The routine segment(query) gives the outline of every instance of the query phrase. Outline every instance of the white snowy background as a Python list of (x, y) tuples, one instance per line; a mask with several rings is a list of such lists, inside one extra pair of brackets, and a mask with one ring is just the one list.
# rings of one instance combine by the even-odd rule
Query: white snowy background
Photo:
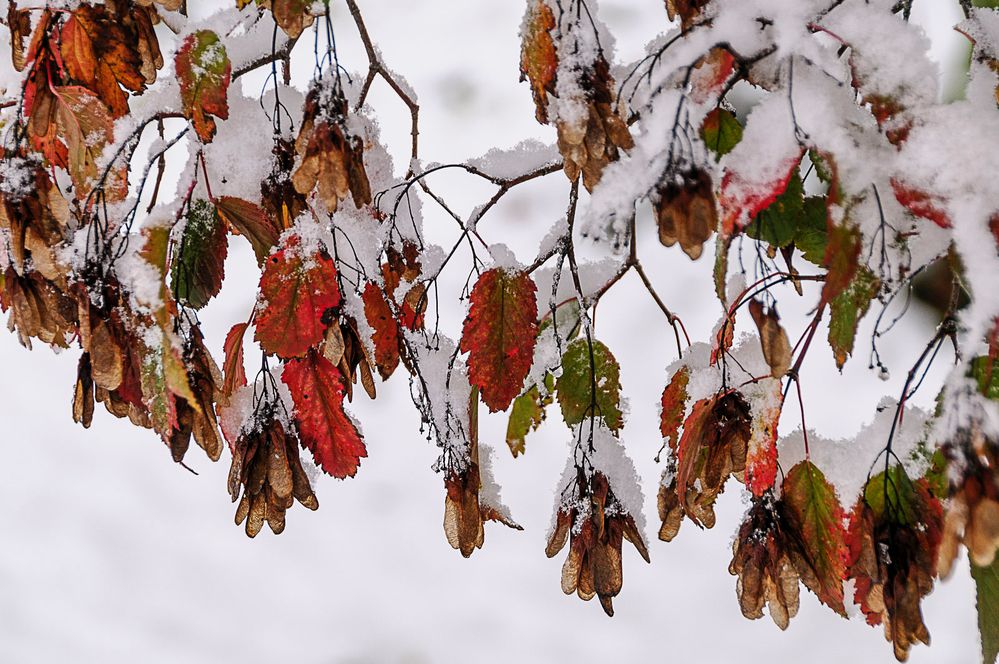
[[(569, 434), (556, 413), (527, 442), (527, 456), (513, 460), (504, 445), (505, 417), (484, 417), (483, 444), (495, 447), (494, 472), (523, 533), (488, 524), (485, 547), (467, 561), (449, 547), (442, 532), (443, 482), (430, 468), (437, 451), (421, 437), (403, 373), (380, 387), (377, 402), (358, 395), (350, 408), (363, 424), (369, 452), (356, 479), (342, 482), (324, 476), (318, 483), (319, 512), (291, 509), (284, 535), (264, 532), (251, 542), (236, 525), (225, 487), (228, 459), (213, 465), (193, 450), (188, 459), (198, 477), (175, 465), (157, 437), (99, 411), (89, 431), (72, 424), (70, 407), (77, 352), (26, 351), (6, 332), (0, 333), (0, 504), (0, 662), (206, 662), (392, 663), (535, 662), (888, 662), (894, 659), (880, 629), (837, 617), (802, 589), (801, 611), (784, 634), (767, 618), (750, 622), (740, 615), (729, 565), (732, 537), (746, 505), (734, 481), (720, 501), (718, 526), (701, 532), (688, 523), (670, 545), (655, 540), (658, 432), (657, 402), (675, 353), (671, 332), (632, 274), (599, 305), (597, 332), (619, 358), (631, 409), (623, 437), (646, 487), (652, 566), (626, 545), (624, 589), (615, 602), (616, 617), (559, 591), (561, 556), (548, 561), (543, 550), (557, 479), (564, 463)], [(420, 96), (424, 161), (458, 161), (532, 137), (551, 142), (555, 131), (536, 124), (528, 85), (518, 83), (518, 39), (523, 3), (512, 0), (364, 0), (361, 7), (388, 65), (406, 77)], [(827, 438), (850, 438), (872, 418), (881, 396), (898, 393), (906, 371), (932, 332), (933, 314), (917, 308), (881, 345), (893, 376), (884, 383), (866, 369), (871, 320), (861, 327), (857, 354), (838, 377), (829, 348), (817, 345), (802, 369), (808, 425)], [(650, 217), (639, 221), (643, 260), (668, 304), (683, 317), (692, 338), (706, 340), (718, 313), (709, 275), (710, 255), (693, 264), (678, 250), (659, 247)], [(934, 645), (912, 650), (913, 663), (972, 663), (979, 657), (973, 586), (965, 562), (923, 602)], [(528, 263), (549, 225), (564, 214), (565, 180), (556, 174), (511, 195), (479, 228), (485, 236), (507, 243)], [(203, 316), (210, 348), (220, 356), (224, 332), (250, 309), (257, 272), (245, 242), (231, 243), (226, 289)], [(601, 16), (617, 37), (618, 62), (634, 60), (665, 23), (662, 0), (600, 0)], [(933, 57), (951, 72), (963, 54), (950, 28), (958, 19), (955, 2), (916, 1), (914, 17), (934, 39)], [(408, 148), (408, 120), (400, 103), (379, 82), (371, 99), (399, 166)], [(466, 212), (492, 192), (466, 177), (442, 176), (434, 182)], [(367, 67), (347, 15), (339, 5), (336, 15), (341, 62), (352, 71)], [(783, 317), (795, 337), (811, 301), (787, 292), (781, 301)], [(427, 226), (431, 235), (453, 223), (428, 207)], [(268, 158), (247, 136), (246, 162)], [(262, 78), (245, 77), (246, 93), (258, 95)], [(784, 434), (799, 425), (796, 412), (781, 421)], [(929, 384), (916, 402), (927, 406), (936, 389)], [(195, 12), (210, 13), (213, 3), (196, 1)], [(301, 77), (308, 77), (310, 55), (303, 52)], [(933, 373), (938, 383), (949, 357)]]

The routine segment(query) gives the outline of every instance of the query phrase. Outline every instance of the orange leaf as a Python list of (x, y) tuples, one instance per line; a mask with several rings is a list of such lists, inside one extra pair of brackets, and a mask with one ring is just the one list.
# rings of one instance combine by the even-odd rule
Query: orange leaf
[(244, 366), (243, 353), (243, 340), (247, 327), (247, 323), (238, 323), (232, 327), (226, 337), (224, 344), (224, 362), (223, 366), (224, 380), (222, 391), (225, 396), (231, 396), (236, 389), (247, 384), (247, 380)]
[(530, 81), (536, 107), (536, 119), (543, 124), (547, 124), (547, 94), (554, 92), (556, 74), (558, 67), (557, 55), (551, 32), (556, 26), (555, 18), (549, 5), (543, 0), (536, 0), (529, 6), (523, 38), (520, 69), (522, 81), (526, 79)]
[(367, 321), (374, 331), (372, 338), (375, 349), (375, 362), (383, 379), (389, 378), (394, 371), (400, 361), (399, 346), (399, 334), (397, 324), (379, 286), (370, 282), (365, 288), (362, 297), (364, 304)]

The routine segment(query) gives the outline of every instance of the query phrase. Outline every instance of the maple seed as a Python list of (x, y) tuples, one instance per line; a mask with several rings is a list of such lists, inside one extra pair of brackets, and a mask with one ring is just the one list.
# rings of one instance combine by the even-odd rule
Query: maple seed
[(331, 91), (314, 82), (306, 98), (301, 128), (294, 147), (301, 159), (301, 163), (290, 179), (299, 194), (308, 195), (315, 187), (329, 212), (337, 210), (339, 204), (349, 194), (358, 209), (372, 202), (370, 186), (363, 162), (364, 145), (361, 137), (352, 135), (347, 128), (348, 104), (339, 85)]
[(801, 558), (802, 552), (799, 541), (789, 532), (786, 507), (769, 493), (761, 497), (755, 497), (733, 543), (733, 556), (728, 572), (738, 577), (736, 591), (742, 613), (748, 619), (760, 619), (763, 615), (763, 606), (767, 605), (772, 621), (784, 631), (799, 609), (799, 578), (793, 560)]
[(660, 243), (669, 248), (679, 242), (681, 248), (690, 258), (695, 260), (700, 257), (704, 245), (717, 228), (718, 220), (712, 181), (707, 172), (702, 169), (696, 168), (676, 176), (670, 176), (657, 190), (652, 199), (658, 223)]
[(714, 504), (730, 475), (741, 477), (746, 465), (747, 449), (751, 434), (751, 418), (749, 405), (741, 395), (735, 391), (712, 396), (695, 403), (683, 426), (683, 431), (675, 451), (671, 449), (671, 462), (675, 468), (674, 472), (667, 471), (659, 496), (660, 516), (663, 522), (660, 538), (668, 541), (675, 537), (684, 516), (688, 517), (699, 526), (710, 528), (715, 524)]
[(285, 529), (285, 513), (296, 500), (310, 510), (318, 509), (318, 502), (300, 462), (297, 441), (293, 433), (285, 430), (284, 426), (276, 416), (277, 404), (262, 401), (254, 412), (252, 429), (241, 434), (232, 446), (232, 461), (227, 485), (233, 502), (239, 501), (235, 517), (236, 526), (245, 522), (245, 532), (250, 538), (255, 537), (266, 522), (274, 534), (280, 534)]
[(792, 350), (787, 333), (779, 322), (779, 318), (775, 305), (764, 310), (763, 303), (756, 299), (752, 299), (749, 304), (749, 311), (757, 327), (764, 357), (771, 370), (771, 376), (778, 379), (782, 379), (791, 367)]
[(469, 452), (468, 466), (459, 471), (450, 471), (446, 476), (444, 482), (446, 491), (445, 498), (444, 530), (449, 544), (467, 558), (484, 544), (484, 525), (486, 521), (496, 521), (516, 530), (522, 530), (521, 526), (480, 500), (481, 483), (477, 440), (473, 437)]
[(964, 543), (973, 564), (979, 567), (988, 567), (995, 562), (999, 548), (999, 453), (999, 444), (987, 437), (977, 428), (969, 430), (963, 430), (943, 447), (945, 455), (958, 462), (959, 473), (956, 480), (952, 480), (948, 488), (950, 498), (944, 522), (944, 528), (937, 570), (942, 577), (952, 572), (960, 544)]
[(559, 508), (554, 529), (549, 538), (545, 554), (550, 558), (556, 556), (569, 542), (569, 552), (562, 569), (562, 588), (566, 595), (575, 593), (586, 602), (597, 595), (607, 616), (614, 616), (613, 599), (621, 590), (623, 582), (622, 569), (622, 542), (625, 538), (633, 544), (645, 561), (649, 562), (648, 550), (634, 520), (615, 497), (606, 477), (598, 472), (588, 481), (580, 470), (571, 491), (579, 499)]
[(883, 624), (886, 639), (893, 644), (894, 654), (899, 661), (906, 661), (910, 647), (919, 642), (929, 645), (930, 635), (923, 621), (920, 601), (932, 590), (943, 519), (941, 504), (930, 493), (925, 479), (910, 480), (901, 466), (891, 466), (887, 471), (870, 478), (852, 511), (848, 531), (849, 556), (846, 576), (854, 581), (855, 591), (854, 600), (864, 613), (871, 625)]

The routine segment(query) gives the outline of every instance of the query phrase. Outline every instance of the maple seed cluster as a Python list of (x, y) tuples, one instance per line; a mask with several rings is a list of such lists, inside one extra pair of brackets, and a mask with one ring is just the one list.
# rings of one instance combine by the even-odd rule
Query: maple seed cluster
[(613, 617), (613, 599), (622, 589), (622, 540), (630, 541), (646, 562), (650, 560), (646, 546), (632, 516), (623, 510), (613, 493), (606, 477), (598, 472), (590, 480), (581, 474), (576, 480), (573, 490), (575, 497), (571, 507), (560, 509), (557, 515), (555, 527), (549, 539), (545, 554), (551, 559), (569, 543), (569, 552), (562, 569), (562, 589), (567, 595), (575, 593), (585, 601), (597, 596), (606, 614)]

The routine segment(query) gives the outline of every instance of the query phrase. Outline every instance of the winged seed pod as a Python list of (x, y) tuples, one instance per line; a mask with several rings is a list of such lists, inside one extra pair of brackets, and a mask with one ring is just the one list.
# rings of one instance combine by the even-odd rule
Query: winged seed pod
[(869, 479), (850, 516), (848, 535), (849, 556), (846, 576), (855, 583), (854, 601), (866, 615), (870, 625), (883, 624), (885, 639), (893, 644), (894, 654), (899, 661), (906, 661), (911, 646), (919, 642), (929, 645), (930, 636), (922, 617), (921, 601), (933, 588), (943, 517), (939, 501), (930, 494), (926, 480), (921, 478), (913, 483), (901, 466), (891, 466), (888, 470)]
[(574, 501), (562, 505), (557, 513), (555, 527), (548, 540), (546, 555), (550, 558), (558, 554), (569, 541), (569, 552), (562, 569), (562, 588), (566, 595), (574, 593), (587, 602), (596, 595), (607, 616), (614, 616), (613, 599), (622, 590), (622, 540), (630, 541), (645, 561), (650, 562), (647, 548), (633, 518), (614, 495), (607, 478), (597, 471), (589, 481), (580, 470), (571, 491)]
[(318, 509), (318, 502), (300, 461), (297, 438), (294, 431), (287, 430), (276, 414), (277, 404), (273, 402), (262, 402), (256, 409), (250, 429), (242, 432), (231, 447), (232, 459), (227, 486), (233, 502), (239, 501), (235, 516), (236, 526), (245, 523), (246, 534), (251, 538), (256, 536), (266, 522), (274, 534), (280, 534), (285, 528), (286, 512), (296, 500), (310, 510)]
[(718, 219), (713, 185), (710, 175), (704, 170), (696, 167), (674, 177), (667, 177), (653, 195), (652, 200), (658, 224), (660, 242), (668, 248), (679, 242), (681, 248), (690, 258), (695, 260), (700, 257), (704, 245), (717, 228)]
[(587, 21), (579, 11), (565, 10), (560, 4), (554, 5), (548, 0), (532, 0), (528, 5), (522, 32), (521, 80), (530, 80), (535, 103), (537, 120), (543, 124), (555, 124), (558, 136), (558, 148), (564, 159), (564, 171), (571, 182), (582, 176), (584, 186), (591, 192), (599, 181), (606, 165), (619, 159), (621, 150), (634, 148), (634, 141), (615, 99), (615, 86), (608, 63), (598, 42), (592, 18)]
[(963, 431), (954, 439), (944, 446), (945, 454), (957, 469), (949, 485), (950, 499), (947, 506), (937, 570), (941, 576), (949, 575), (953, 568), (960, 544), (964, 544), (973, 563), (981, 568), (992, 565), (999, 549), (999, 448), (997, 442), (988, 438), (977, 428)]
[(372, 195), (363, 160), (364, 145), (361, 137), (351, 134), (347, 128), (348, 103), (339, 85), (324, 80), (313, 82), (306, 98), (301, 127), (295, 146), (301, 161), (291, 180), (298, 194), (308, 195), (315, 187), (330, 213), (334, 211), (349, 194), (358, 208), (371, 203)]
[(715, 524), (714, 503), (731, 474), (742, 480), (746, 464), (748, 443), (751, 437), (751, 412), (748, 404), (740, 393), (734, 391), (711, 396), (695, 403), (683, 426), (683, 431), (676, 450), (671, 450), (671, 460), (663, 477), (659, 492), (659, 512), (662, 523), (659, 538), (669, 542), (677, 533), (684, 516), (690, 518), (698, 526), (710, 528)]

